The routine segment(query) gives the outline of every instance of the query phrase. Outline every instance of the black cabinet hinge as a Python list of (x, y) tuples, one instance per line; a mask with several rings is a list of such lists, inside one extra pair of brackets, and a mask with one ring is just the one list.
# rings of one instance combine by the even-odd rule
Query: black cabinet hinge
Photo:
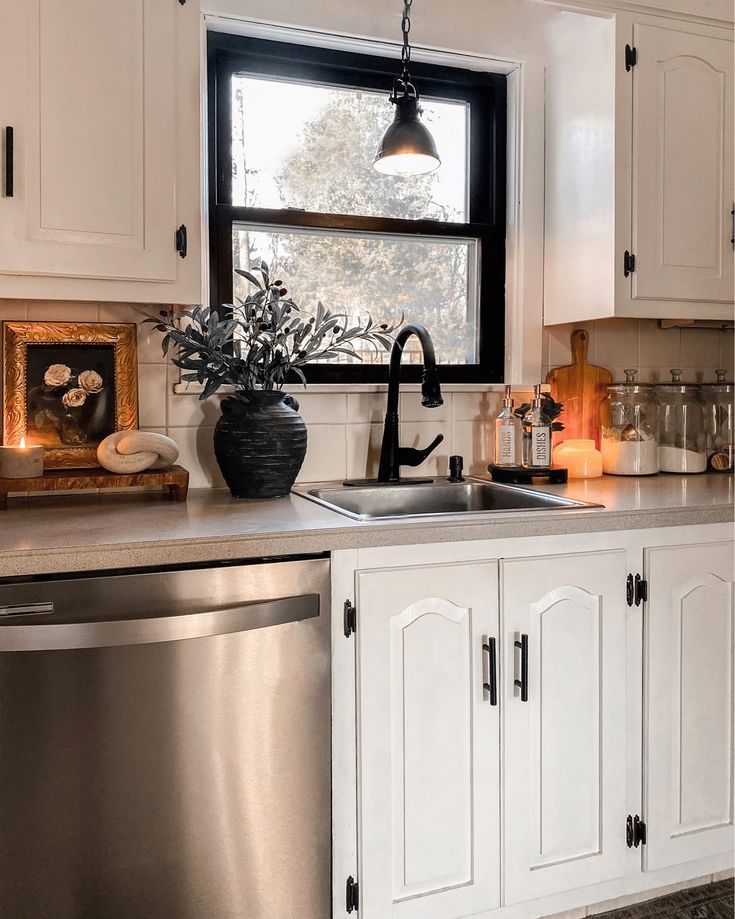
[(186, 258), (187, 252), (187, 230), (186, 226), (182, 224), (175, 230), (175, 249), (179, 254), (181, 258)]
[(357, 612), (356, 607), (352, 604), (350, 600), (345, 600), (344, 605), (344, 631), (345, 637), (349, 637), (357, 631)]
[(350, 914), (359, 910), (359, 885), (352, 876), (348, 876), (346, 883), (346, 912)]
[(642, 602), (648, 601), (648, 587), (647, 580), (643, 579), (640, 575), (636, 574), (635, 579), (635, 605), (640, 606)]
[(626, 71), (630, 71), (637, 63), (637, 48), (626, 43), (625, 48), (625, 67)]
[(628, 277), (632, 273), (635, 271), (635, 266), (636, 260), (635, 255), (631, 254), (628, 250), (625, 250), (624, 255), (624, 277)]
[(634, 605), (635, 595), (634, 578), (632, 573), (628, 573), (626, 581), (626, 598), (627, 604), (630, 608)]
[(639, 815), (628, 815), (626, 821), (626, 843), (629, 848), (633, 847), (637, 848), (641, 845), (647, 845), (647, 828), (646, 823), (642, 821)]

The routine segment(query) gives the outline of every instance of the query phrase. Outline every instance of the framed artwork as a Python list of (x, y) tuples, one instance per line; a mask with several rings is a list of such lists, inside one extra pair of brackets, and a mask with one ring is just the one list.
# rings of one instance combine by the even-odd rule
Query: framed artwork
[(101, 440), (113, 432), (138, 428), (136, 324), (126, 324), (7, 321), (2, 323), (3, 381), (3, 443), (16, 446), (24, 438), (27, 445), (41, 445), (45, 448), (44, 467), (50, 469), (98, 467), (96, 449)]

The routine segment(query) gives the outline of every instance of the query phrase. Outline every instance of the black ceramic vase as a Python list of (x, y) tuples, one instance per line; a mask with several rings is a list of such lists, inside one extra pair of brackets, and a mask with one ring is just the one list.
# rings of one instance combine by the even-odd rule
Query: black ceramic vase
[(247, 391), (224, 399), (221, 404), (222, 414), (215, 427), (214, 436), (215, 455), (224, 478), (233, 496), (237, 498), (259, 499), (280, 497), (288, 494), (304, 461), (307, 442), (307, 428), (298, 412), (298, 403), (291, 397), (279, 391)]

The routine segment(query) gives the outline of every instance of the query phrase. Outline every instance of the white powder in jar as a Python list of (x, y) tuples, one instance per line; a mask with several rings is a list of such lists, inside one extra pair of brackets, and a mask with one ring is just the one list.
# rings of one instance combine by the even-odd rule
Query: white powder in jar
[(660, 469), (665, 472), (680, 473), (700, 473), (706, 470), (707, 462), (706, 453), (670, 446), (660, 446), (658, 452)]
[(603, 470), (604, 474), (621, 475), (646, 475), (658, 473), (659, 467), (657, 442), (653, 438), (636, 441), (619, 440), (602, 437), (601, 442), (601, 449), (603, 461)]

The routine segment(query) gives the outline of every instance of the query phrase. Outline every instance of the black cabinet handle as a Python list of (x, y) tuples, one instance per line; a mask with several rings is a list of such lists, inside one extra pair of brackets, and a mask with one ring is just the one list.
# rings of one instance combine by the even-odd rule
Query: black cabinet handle
[(5, 164), (4, 175), (5, 197), (11, 198), (14, 194), (14, 130), (12, 126), (5, 126)]
[(520, 697), (522, 702), (528, 702), (528, 634), (522, 634), (520, 640), (514, 642), (515, 647), (520, 649), (521, 664), (520, 671), (520, 679), (514, 679), (514, 685), (520, 687)]
[(483, 682), (483, 689), (488, 692), (490, 704), (496, 707), (497, 703), (497, 671), (496, 642), (496, 638), (489, 638), (487, 643), (483, 643), (482, 647), (484, 652), (488, 653), (488, 682)]

